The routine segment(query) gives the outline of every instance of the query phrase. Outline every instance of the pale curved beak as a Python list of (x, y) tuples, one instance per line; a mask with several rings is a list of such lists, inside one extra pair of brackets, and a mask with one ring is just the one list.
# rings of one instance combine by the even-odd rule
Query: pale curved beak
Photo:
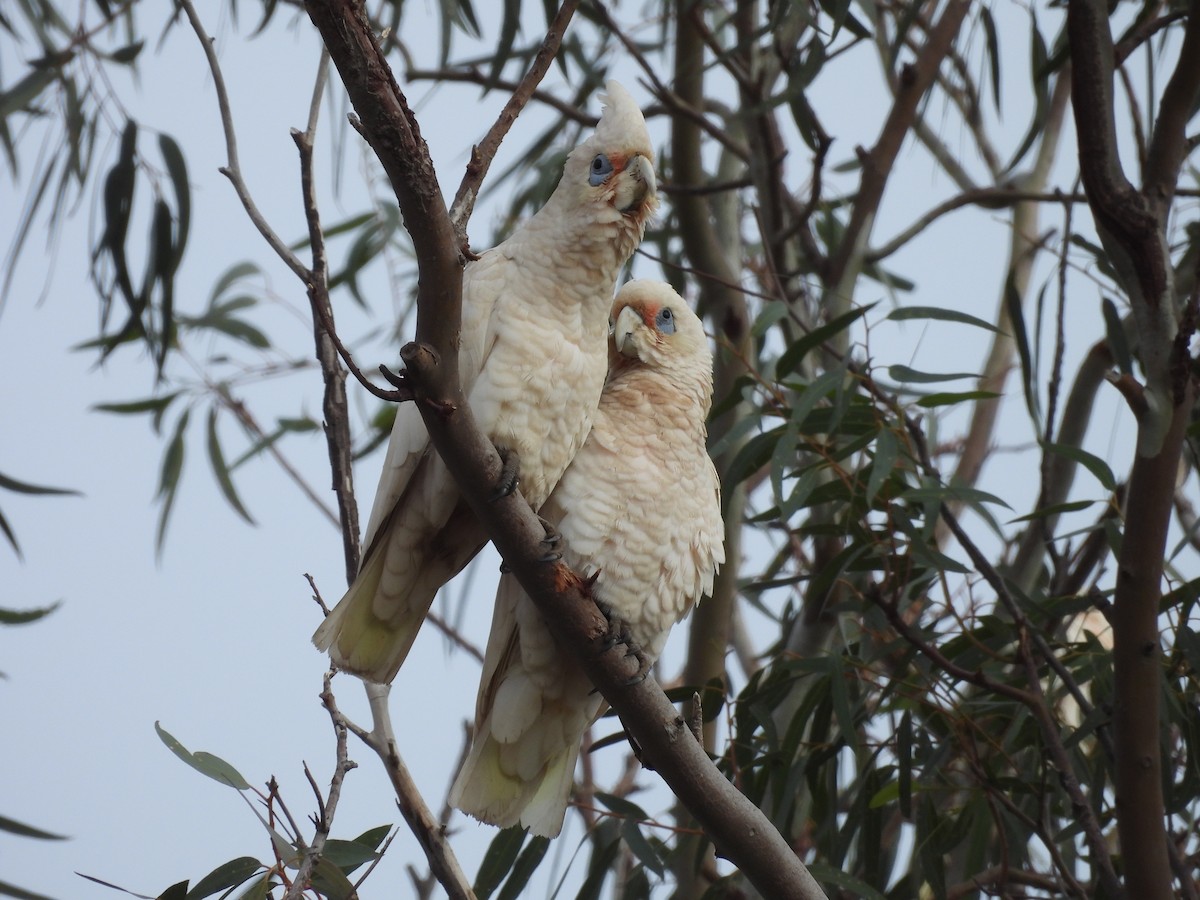
[(656, 197), (657, 187), (656, 178), (652, 161), (643, 155), (639, 154), (631, 158), (627, 163), (623, 171), (633, 182), (630, 202), (621, 207), (621, 212), (626, 213), (631, 212), (645, 204), (648, 199)]
[(627, 306), (622, 308), (614, 325), (614, 343), (617, 350), (625, 357), (634, 358), (638, 357), (638, 349), (634, 340), (634, 334), (639, 327), (644, 327), (641, 317), (633, 308)]

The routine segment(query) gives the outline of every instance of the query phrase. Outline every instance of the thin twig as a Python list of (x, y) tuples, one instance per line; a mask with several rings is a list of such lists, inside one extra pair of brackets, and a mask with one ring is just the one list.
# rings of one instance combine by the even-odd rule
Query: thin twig
[(312, 871), (320, 859), (329, 836), (346, 774), (358, 765), (348, 757), (347, 729), (344, 719), (339, 713), (332, 693), (330, 673), (325, 673), (321, 700), (329, 713), (336, 740), (336, 761), (328, 792), (322, 802), (320, 792), (306, 766), (305, 770), (318, 800), (319, 811), (314, 820), (315, 830), (312, 841), (306, 850), (291, 886), (282, 900), (300, 900), (308, 886)]
[(324, 428), (331, 468), (332, 483), (338, 505), (347, 580), (351, 583), (358, 573), (360, 558), (358, 506), (355, 499), (348, 406), (345, 386), (346, 372), (339, 364), (332, 310), (328, 289), (328, 265), (313, 176), (313, 144), (320, 106), (320, 99), (328, 68), (328, 53), (323, 51), (318, 70), (307, 128), (304, 132), (292, 131), (299, 155), (303, 203), (312, 253), (312, 264), (306, 286), (313, 315), (315, 354), (320, 364), (324, 384), (323, 401)]
[(257, 207), (243, 178), (238, 157), (236, 138), (228, 95), (221, 68), (213, 45), (213, 41), (206, 32), (191, 0), (178, 0), (199, 40), (208, 63), (216, 91), (226, 146), (227, 165), (218, 170), (230, 180), (247, 214), (256, 228), (278, 256), (301, 280), (307, 282), (309, 277), (308, 271), (283, 240), (275, 233)]
[(1003, 209), (1024, 201), (1069, 204), (1087, 202), (1086, 195), (1078, 192), (1066, 193), (1059, 191), (1027, 191), (1002, 187), (992, 187), (965, 191), (933, 207), (903, 231), (885, 244), (866, 253), (864, 259), (868, 263), (878, 262), (893, 254), (925, 230), (940, 217), (965, 206), (974, 205), (987, 209)]

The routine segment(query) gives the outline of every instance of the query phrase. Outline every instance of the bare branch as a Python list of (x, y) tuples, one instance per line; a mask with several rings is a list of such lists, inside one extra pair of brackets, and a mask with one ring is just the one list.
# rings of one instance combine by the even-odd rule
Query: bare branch
[(500, 115), (481, 143), (473, 147), (470, 160), (450, 209), (450, 219), (462, 245), (466, 244), (466, 226), (474, 207), (479, 188), (504, 137), (537, 88), (557, 53), (566, 29), (580, 0), (565, 0), (551, 24), (546, 36), (529, 69), (506, 103)]
[(1163, 92), (1147, 157), (1142, 193), (1156, 210), (1159, 222), (1164, 225), (1174, 196), (1180, 170), (1187, 153), (1186, 126), (1193, 116), (1200, 91), (1200, 25), (1200, 0), (1188, 0), (1188, 19), (1176, 67)]
[(869, 263), (881, 261), (896, 252), (924, 231), (938, 219), (947, 214), (965, 206), (974, 205), (986, 209), (999, 209), (1011, 207), (1020, 202), (1045, 203), (1079, 203), (1088, 201), (1086, 195), (1081, 193), (1067, 193), (1000, 187), (970, 189), (948, 199), (929, 210), (902, 232), (882, 246), (865, 254), (864, 260)]
[[(322, 694), (322, 700), (334, 721), (352, 732), (380, 757), (397, 797), (397, 803), (402, 815), (424, 851), (433, 873), (452, 900), (474, 900), (475, 896), (470, 881), (464, 873), (447, 841), (443, 828), (426, 804), (398, 752), (390, 727), (369, 732), (352, 722), (341, 713), (330, 690)], [(368, 694), (371, 698), (372, 709), (377, 715), (376, 726), (380, 724), (378, 717), (381, 708), (386, 716), (387, 688), (373, 692), (368, 684)]]
[[(336, 737), (336, 758), (335, 767), (328, 792), (323, 800), (317, 785), (313, 784), (319, 808), (315, 823), (316, 828), (312, 842), (305, 850), (303, 858), (290, 887), (284, 896), (284, 900), (300, 900), (303, 896), (313, 869), (319, 860), (330, 834), (345, 775), (358, 765), (348, 758), (347, 741), (347, 728), (337, 711), (332, 692), (329, 673), (324, 676), (321, 698), (330, 715)], [(305, 772), (312, 784), (313, 779), (306, 765)]]
[(254, 202), (242, 175), (238, 156), (236, 138), (227, 90), (211, 37), (207, 34), (199, 18), (192, 0), (178, 0), (202, 47), (214, 82), (226, 144), (227, 165), (219, 170), (232, 182), (236, 193), (251, 221), (279, 258), (304, 282), (308, 282), (309, 274), (298, 258), (268, 224)]
[[(460, 82), (480, 85), (516, 93), (520, 85), (518, 82), (489, 78), (487, 74), (475, 68), (422, 69), (407, 69), (404, 76), (408, 82), (426, 81), (443, 82)], [(595, 126), (597, 117), (554, 95), (541, 90), (534, 90), (529, 98), (552, 108), (571, 121), (587, 126)]]
[(851, 216), (839, 246), (830, 260), (829, 284), (846, 303), (850, 300), (850, 290), (846, 281), (855, 260), (860, 259), (894, 162), (903, 141), (915, 120), (919, 103), (935, 76), (949, 50), (970, 6), (965, 0), (950, 0), (914, 63), (905, 66), (901, 74), (895, 101), (874, 147), (861, 155), (862, 173)]

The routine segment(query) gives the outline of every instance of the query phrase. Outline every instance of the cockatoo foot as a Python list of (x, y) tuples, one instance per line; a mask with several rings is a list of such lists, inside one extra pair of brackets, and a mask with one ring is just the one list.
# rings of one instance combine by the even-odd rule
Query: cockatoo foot
[[(538, 562), (545, 563), (552, 563), (562, 559), (562, 553), (558, 548), (562, 539), (555, 526), (539, 514), (537, 517), (545, 532), (545, 536), (541, 539), (540, 544), (548, 549), (538, 558)], [(507, 574), (512, 571), (510, 566), (502, 559), (499, 569), (502, 574)]]
[(562, 559), (563, 554), (559, 548), (563, 538), (555, 526), (539, 514), (538, 518), (544, 530), (545, 534), (540, 543), (547, 550), (538, 561), (545, 563), (551, 563)]
[(512, 494), (518, 486), (520, 473), (520, 460), (519, 455), (515, 449), (496, 445), (495, 448), (502, 461), (502, 468), (494, 488), (489, 497), (489, 502), (495, 502)]
[(637, 671), (625, 682), (626, 686), (633, 686), (645, 680), (650, 671), (652, 664), (632, 635), (629, 623), (620, 617), (606, 604), (596, 601), (597, 606), (605, 617), (610, 627), (603, 643), (603, 653), (619, 645), (625, 648), (624, 658), (634, 658), (637, 663)]

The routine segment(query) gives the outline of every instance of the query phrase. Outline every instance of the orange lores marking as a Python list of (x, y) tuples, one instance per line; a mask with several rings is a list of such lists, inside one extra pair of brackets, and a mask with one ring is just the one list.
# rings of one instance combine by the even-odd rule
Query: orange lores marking
[(620, 172), (624, 170), (630, 158), (628, 155), (616, 153), (608, 153), (607, 156), (615, 172)]
[(656, 320), (662, 305), (654, 304), (643, 304), (641, 308), (641, 315), (644, 323), (652, 332), (657, 331), (657, 327)]

